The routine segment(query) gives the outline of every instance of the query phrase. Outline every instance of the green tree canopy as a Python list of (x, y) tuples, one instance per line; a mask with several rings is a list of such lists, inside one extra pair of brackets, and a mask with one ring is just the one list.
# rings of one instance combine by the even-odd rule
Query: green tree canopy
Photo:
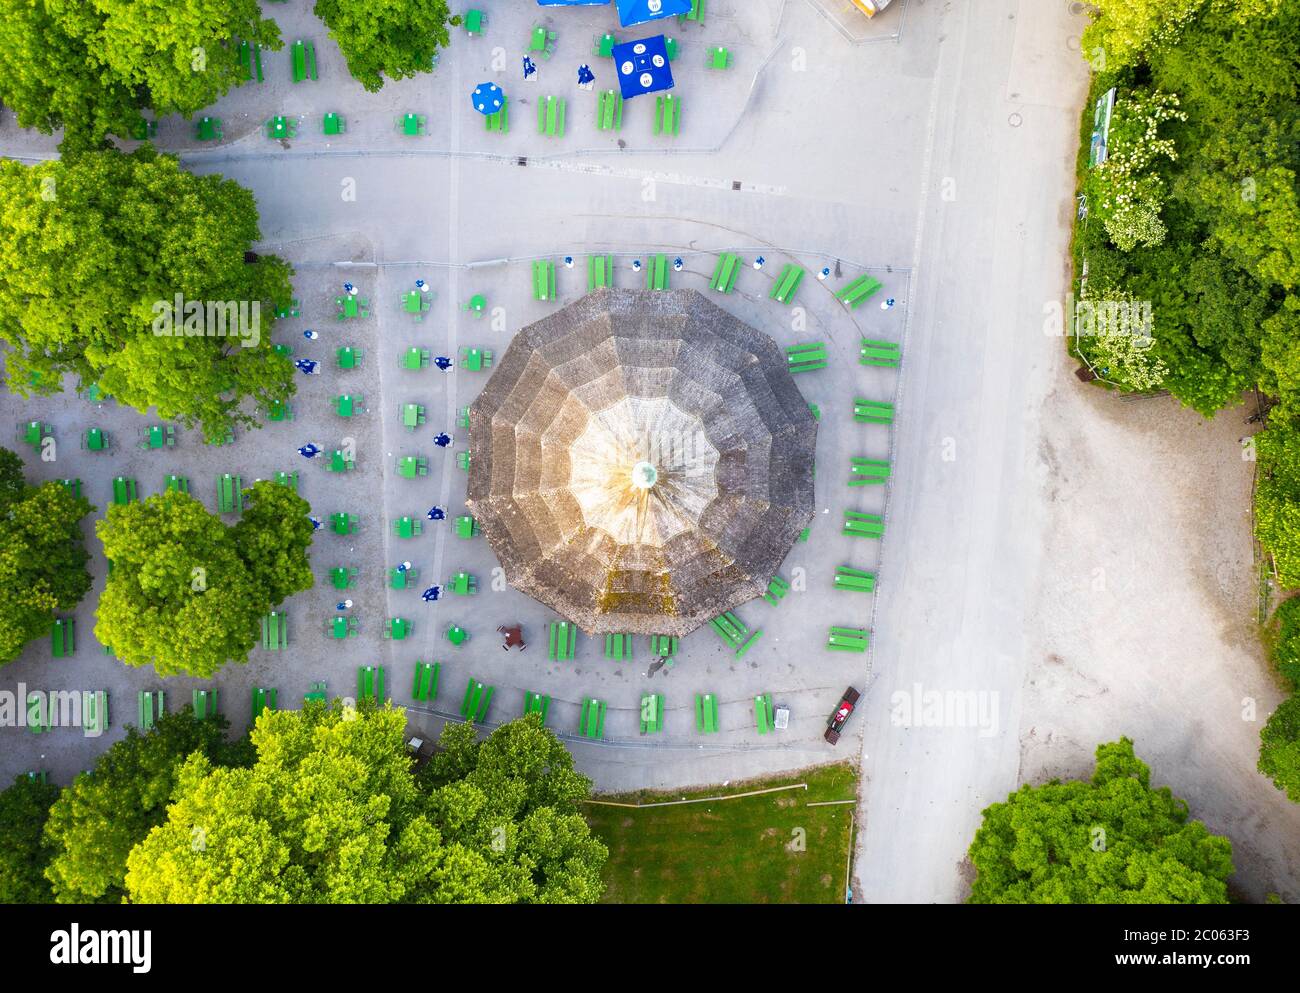
[[(244, 254), (259, 237), (256, 203), (250, 191), (217, 176), (197, 176), (182, 170), (174, 157), (160, 155), (146, 146), (127, 156), (115, 151), (85, 153), (35, 165), (0, 161), (0, 339), (13, 350), (5, 357), (9, 388), (20, 395), (59, 392), (64, 373), (75, 373), (85, 383), (96, 382), (121, 403), (202, 429), (208, 441), (222, 440), (233, 425), (253, 427), (261, 422), (241, 403), (250, 397), (261, 408), (294, 392), (292, 363), (272, 349), (273, 301), (291, 298), (290, 267), (272, 255), (248, 265)], [(240, 334), (164, 334), (178, 294), (184, 305), (214, 309), (203, 324), (182, 312), (171, 326), (212, 331), (243, 304), (250, 326)]]
[(242, 38), (276, 50), (281, 46), (275, 22), (262, 18), (257, 0), (187, 0), (182, 4), (157, 0), (0, 0), (0, 97), (17, 114), (19, 125), (49, 132), (66, 127), (65, 147), (95, 147), (107, 133), (128, 135), (142, 108), (151, 107), (160, 115), (178, 112), (188, 115), (212, 103), (241, 80), (237, 48), (232, 39)]
[(436, 51), (449, 45), (449, 10), (445, 0), (317, 0), (313, 11), (327, 25), (331, 37), (337, 42), (353, 77), (371, 92), (381, 90), (385, 77), (395, 80), (410, 78), (421, 72), (431, 72)]
[(128, 857), (127, 888), (131, 901), (164, 903), (435, 902), (588, 901), (600, 894), (599, 871), (606, 853), (575, 809), (589, 785), (574, 773), (565, 748), (533, 719), (497, 730), (498, 743), (476, 747), (459, 731), (443, 739), (455, 755), (440, 760), (438, 773), (417, 781), (404, 743), (406, 720), (403, 710), (364, 705), (357, 711), (336, 702), (331, 708), (313, 704), (301, 711), (264, 712), (251, 735), (258, 759), (249, 769), (220, 769), (198, 755), (185, 763), (168, 817)]
[(1258, 765), (1259, 771), (1273, 780), (1275, 786), (1284, 792), (1292, 802), (1300, 803), (1300, 696), (1288, 698), (1275, 710), (1261, 731), (1261, 749)]
[(1135, 757), (1130, 739), (1098, 746), (1096, 767), (1091, 781), (1052, 782), (1039, 786), (1026, 785), (988, 808), (968, 853), (978, 872), (969, 902), (975, 903), (1224, 903), (1227, 899), (1226, 881), (1233, 871), (1230, 841), (1210, 834), (1201, 822), (1188, 820), (1187, 806), (1167, 788), (1151, 789), (1148, 767)]
[(76, 497), (57, 482), (48, 482), (39, 487), (27, 486), (23, 480), (21, 459), (12, 452), (0, 448), (0, 666), (17, 658), (30, 640), (48, 634), (57, 611), (71, 611), (91, 587), (91, 578), (86, 568), (88, 556), (79, 522), (94, 509), (84, 498)]
[(113, 567), (98, 605), (95, 636), (128, 666), (152, 665), (160, 675), (187, 674), (208, 678), (231, 660), (243, 662), (259, 636), (261, 618), (287, 596), (313, 585), (306, 552), (310, 537), (309, 504), (286, 488), (265, 480), (251, 488), (251, 505), (275, 510), (275, 515), (259, 512), (231, 528), (188, 494), (169, 491), (135, 504), (110, 508), (107, 518), (97, 523), (97, 531)]
[(53, 846), (44, 838), (43, 832), (51, 806), (59, 796), (59, 788), (21, 774), (12, 786), (0, 793), (0, 904), (53, 903), (53, 891), (43, 872), (54, 854)]
[(193, 753), (218, 766), (251, 761), (246, 743), (229, 744), (224, 737), (228, 724), (220, 715), (199, 721), (187, 705), (183, 710), (161, 716), (150, 731), (142, 734), (134, 728), (102, 754), (91, 773), (81, 773), (51, 806), (44, 836), (52, 851), (46, 872), (57, 903), (119, 903), (123, 898), (128, 853), (166, 816), (166, 805), (176, 785), (180, 764)]

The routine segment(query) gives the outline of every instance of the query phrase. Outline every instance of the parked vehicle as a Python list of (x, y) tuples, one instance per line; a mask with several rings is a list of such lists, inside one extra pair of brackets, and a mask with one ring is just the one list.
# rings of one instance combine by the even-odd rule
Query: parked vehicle
[(862, 11), (869, 17), (873, 17), (877, 13), (882, 11), (889, 6), (892, 0), (852, 0), (855, 6)]
[(860, 696), (859, 692), (851, 686), (846, 689), (840, 702), (827, 722), (828, 726), (824, 735), (825, 739), (832, 744), (837, 743), (841, 732), (849, 719)]

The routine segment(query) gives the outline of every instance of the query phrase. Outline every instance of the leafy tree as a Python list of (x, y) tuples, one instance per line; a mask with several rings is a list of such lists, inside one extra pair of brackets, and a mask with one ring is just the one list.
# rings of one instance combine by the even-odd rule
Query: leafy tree
[(1300, 696), (1286, 699), (1273, 713), (1261, 731), (1261, 749), (1258, 765), (1259, 771), (1273, 780), (1275, 786), (1286, 793), (1289, 800), (1300, 804)]
[[(258, 419), (240, 404), (249, 397), (261, 408), (293, 394), (293, 365), (271, 348), (272, 301), (290, 298), (289, 266), (273, 255), (246, 264), (245, 253), (259, 237), (256, 205), (251, 193), (229, 179), (185, 173), (174, 157), (161, 156), (146, 145), (129, 155), (108, 151), (80, 154), (32, 166), (0, 161), (0, 339), (12, 348), (6, 359), (9, 389), (21, 395), (58, 393), (64, 373), (76, 373), (83, 382), (96, 382), (123, 404), (202, 427), (208, 441), (223, 439), (232, 425), (258, 426)], [(215, 325), (230, 315), (226, 302), (245, 308), (250, 328), (240, 323), (235, 335), (217, 336)], [(209, 324), (183, 312), (190, 305), (213, 308)], [(178, 294), (185, 305), (172, 324), (178, 334), (165, 334)]]
[(101, 756), (92, 772), (80, 774), (52, 805), (44, 836), (53, 853), (46, 872), (57, 903), (120, 903), (124, 895), (127, 858), (133, 847), (166, 818), (166, 805), (174, 789), (182, 762), (193, 753), (217, 765), (251, 761), (247, 746), (226, 743), (227, 722), (220, 716), (199, 720), (187, 705), (182, 711), (162, 715), (151, 730), (143, 734), (133, 728)]
[(183, 673), (208, 678), (230, 660), (243, 662), (259, 636), (261, 617), (289, 595), (312, 585), (304, 543), (299, 541), (310, 505), (288, 491), (288, 499), (270, 491), (284, 489), (271, 482), (254, 487), (254, 503), (286, 514), (282, 519), (260, 511), (241, 527), (228, 527), (190, 495), (168, 491), (136, 504), (111, 508), (106, 519), (97, 523), (97, 531), (113, 567), (98, 605), (96, 636), (130, 667), (151, 664), (161, 676)]
[(1276, 632), (1271, 653), (1280, 673), (1293, 691), (1300, 690), (1300, 597), (1292, 597), (1283, 601), (1274, 613), (1273, 621), (1276, 626)]
[(53, 891), (43, 872), (53, 854), (53, 848), (42, 836), (51, 806), (59, 796), (59, 788), (20, 774), (12, 786), (0, 793), (0, 904), (53, 903)]
[(76, 497), (57, 482), (48, 482), (39, 487), (27, 486), (23, 480), (21, 459), (9, 450), (0, 449), (0, 666), (18, 658), (27, 642), (47, 634), (57, 612), (72, 610), (91, 587), (91, 578), (86, 568), (88, 557), (80, 525), (81, 519), (95, 509), (84, 498)]
[(261, 481), (254, 484), (241, 518), (233, 527), (233, 536), (237, 552), (246, 565), (254, 581), (266, 591), (266, 599), (274, 606), (293, 594), (313, 587), (314, 579), (307, 553), (315, 530), (309, 516), (310, 505), (289, 488), (270, 481)]
[(968, 854), (979, 872), (969, 902), (973, 903), (1226, 903), (1226, 881), (1233, 871), (1230, 840), (1210, 834), (1202, 823), (1188, 820), (1187, 806), (1167, 788), (1151, 789), (1148, 767), (1135, 757), (1131, 739), (1098, 746), (1096, 767), (1091, 781), (1051, 782), (1038, 787), (1026, 785), (988, 808)]
[(352, 76), (371, 92), (381, 90), (385, 76), (393, 80), (412, 78), (420, 72), (431, 72), (437, 51), (449, 44), (449, 9), (445, 0), (317, 0), (314, 11), (325, 23), (345, 58)]
[(1300, 583), (1300, 430), (1294, 423), (1273, 419), (1266, 430), (1254, 437), (1257, 462), (1255, 533), (1262, 546), (1272, 553), (1279, 581), (1284, 588), (1293, 588)]
[[(167, 818), (128, 857), (127, 889), (131, 901), (170, 903), (492, 902), (595, 899), (605, 851), (573, 808), (587, 783), (575, 775), (562, 745), (535, 721), (523, 730), (506, 731), (497, 746), (472, 747), (462, 730), (443, 738), (455, 757), (441, 760), (439, 773), (417, 782), (404, 742), (406, 719), (402, 710), (365, 704), (357, 711), (336, 704), (262, 714), (251, 736), (258, 760), (249, 769), (219, 769), (198, 755), (186, 762)], [(202, 844), (193, 844), (195, 826), (201, 831)], [(484, 790), (500, 788), (506, 796), (487, 795)]]
[(64, 146), (93, 147), (109, 132), (127, 136), (142, 107), (152, 107), (160, 115), (176, 112), (190, 114), (212, 103), (241, 80), (238, 52), (231, 39), (242, 38), (275, 50), (282, 47), (275, 22), (261, 18), (257, 0), (187, 0), (183, 5), (161, 0), (97, 0), (92, 4), (67, 0), (0, 0), (0, 49), (7, 56), (0, 64), (0, 100), (16, 110), (20, 127), (34, 127), (48, 133), (61, 126), (68, 128)]

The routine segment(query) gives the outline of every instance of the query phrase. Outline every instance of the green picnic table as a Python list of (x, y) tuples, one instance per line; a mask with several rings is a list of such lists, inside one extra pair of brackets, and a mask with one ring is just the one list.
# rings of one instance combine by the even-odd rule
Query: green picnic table
[(605, 702), (594, 698), (584, 698), (582, 705), (578, 731), (585, 737), (593, 739), (603, 739), (603, 727), (607, 706)]
[(66, 478), (59, 480), (60, 484), (76, 498), (80, 499), (82, 490), (82, 480), (78, 477)]
[(530, 39), (528, 52), (542, 52), (547, 49), (548, 33), (545, 27), (538, 25), (533, 28)]
[(538, 105), (538, 133), (546, 136), (562, 138), (565, 132), (565, 124), (566, 102), (564, 98), (549, 95), (542, 98)]
[(111, 724), (109, 708), (109, 696), (107, 690), (101, 690), (88, 694), (83, 694), (82, 723), (83, 733), (89, 736), (96, 736), (102, 734), (108, 730)]
[(360, 350), (350, 346), (345, 346), (339, 348), (336, 352), (336, 358), (339, 368), (344, 369), (353, 369), (357, 367), (360, 357)]
[(383, 700), (385, 696), (385, 674), (383, 666), (360, 666), (358, 670), (358, 685), (357, 696), (359, 700)]
[(195, 716), (201, 720), (205, 720), (218, 714), (218, 690), (194, 689), (192, 693), (192, 708)]
[(536, 260), (533, 265), (533, 282), (534, 298), (539, 301), (555, 300), (557, 294), (556, 271), (554, 262), (550, 260)]
[(786, 352), (788, 368), (792, 375), (824, 368), (828, 365), (828, 355), (826, 345), (822, 342), (807, 342), (787, 347)]
[(278, 319), (284, 319), (301, 316), (300, 303), (296, 298), (287, 303), (279, 303), (275, 304), (275, 314)]
[(355, 578), (357, 570), (353, 568), (338, 566), (330, 568), (330, 578), (332, 586), (336, 589), (341, 590), (345, 590), (351, 586)]
[(25, 443), (34, 448), (39, 448), (43, 438), (50, 434), (50, 428), (46, 425), (39, 421), (30, 421), (20, 429), (20, 437)]
[(440, 672), (440, 662), (416, 661), (415, 666), (412, 695), (415, 700), (423, 702), (431, 702), (436, 699), (438, 683)]
[(901, 346), (897, 343), (870, 339), (863, 337), (861, 341), (860, 350), (860, 364), (871, 366), (890, 367), (897, 367), (901, 361)]
[(892, 404), (878, 401), (873, 401), (866, 398), (856, 397), (854, 401), (854, 420), (858, 423), (892, 424), (894, 416), (894, 409)]
[(51, 632), (51, 640), (52, 654), (54, 658), (63, 658), (75, 653), (75, 618), (58, 618), (52, 623)]
[(310, 691), (303, 696), (304, 704), (315, 702), (325, 703), (327, 698), (326, 691), (326, 683), (323, 681), (318, 681), (313, 683)]
[(268, 405), (266, 413), (268, 421), (275, 422), (282, 422), (288, 420), (292, 420), (292, 406), (285, 401), (275, 400)]
[(485, 22), (483, 12), (476, 9), (470, 9), (465, 12), (463, 23), (468, 36), (472, 36), (481, 33)]
[(611, 633), (605, 635), (605, 659), (613, 661), (631, 661), (633, 656), (633, 636), (629, 633)]
[(426, 422), (425, 410), (423, 406), (415, 403), (405, 403), (401, 409), (401, 414), (404, 427), (413, 430)]
[(477, 318), (482, 317), (486, 307), (486, 299), (484, 295), (480, 294), (474, 294), (470, 298), (461, 308), (470, 313)]
[(879, 516), (857, 511), (846, 510), (843, 531), (844, 535), (856, 537), (879, 538), (883, 537), (884, 525), (883, 519)]
[(865, 274), (852, 280), (835, 293), (836, 298), (852, 309), (856, 309), (882, 287), (881, 282), (873, 277)]
[(354, 461), (341, 450), (336, 450), (331, 453), (330, 459), (326, 465), (327, 471), (334, 472), (344, 472), (351, 471), (354, 467)]
[(411, 290), (402, 295), (402, 309), (407, 313), (414, 315), (417, 321), (423, 320), (423, 315), (430, 310), (430, 305), (427, 299), (427, 294), (417, 290)]
[(346, 129), (345, 119), (335, 112), (329, 112), (323, 115), (322, 127), (323, 133), (331, 136), (345, 133)]
[(171, 425), (151, 425), (146, 428), (141, 447), (147, 449), (158, 449), (175, 446), (175, 428)]
[(430, 364), (430, 350), (413, 346), (403, 353), (401, 364), (402, 368), (409, 370), (417, 370), (426, 367)]
[(704, 21), (705, 0), (692, 0), (691, 9), (678, 17), (679, 24), (689, 20), (695, 21), (702, 26)]
[(349, 394), (343, 394), (336, 397), (335, 402), (336, 413), (340, 416), (345, 418), (349, 418), (353, 416), (356, 402), (362, 399)]
[(205, 116), (203, 116), (197, 124), (196, 131), (197, 139), (204, 142), (221, 139), (222, 135), (221, 120)]
[(640, 708), (640, 734), (657, 733), (663, 729), (664, 713), (664, 694), (642, 694)]
[(267, 650), (276, 651), (284, 649), (288, 647), (287, 624), (287, 618), (282, 611), (272, 611), (262, 618), (262, 647)]
[(218, 511), (223, 514), (243, 510), (243, 497), (242, 480), (240, 476), (227, 473), (217, 478)]
[(774, 708), (771, 694), (756, 694), (754, 700), (754, 705), (756, 729), (760, 735), (765, 735), (774, 729)]
[(330, 619), (329, 626), (329, 631), (332, 637), (337, 640), (343, 640), (355, 633), (355, 625), (351, 618), (340, 616), (336, 616)]
[(170, 492), (189, 493), (189, 482), (188, 477), (170, 474), (164, 478), (164, 490)]
[(135, 501), (137, 496), (137, 489), (135, 479), (120, 476), (114, 478), (112, 485), (112, 501), (114, 505), (124, 506)]
[(471, 539), (480, 534), (480, 529), (478, 524), (474, 517), (469, 515), (465, 515), (456, 517), (454, 525), (457, 537), (464, 539)]
[(865, 653), (867, 649), (869, 640), (869, 633), (866, 629), (841, 627), (831, 627), (828, 636), (827, 647), (832, 650)]
[(547, 719), (551, 699), (549, 695), (545, 695), (532, 691), (525, 691), (524, 705), (524, 715), (537, 714), (540, 718), (540, 722), (544, 725)]
[(411, 538), (422, 534), (422, 522), (409, 516), (404, 516), (394, 521), (394, 531), (398, 538)]
[(850, 464), (851, 476), (847, 484), (851, 486), (872, 485), (885, 483), (890, 478), (890, 463), (886, 460), (880, 460), (861, 457), (851, 457)]
[(786, 596), (790, 588), (790, 584), (778, 575), (774, 575), (770, 580), (767, 590), (763, 595), (763, 599), (773, 606), (777, 606), (782, 599)]
[(345, 319), (356, 318), (359, 313), (359, 305), (358, 296), (351, 294), (347, 294), (340, 297), (336, 297), (335, 303), (339, 310), (336, 316), (340, 319)]
[(492, 358), (492, 351), (475, 347), (462, 350), (462, 366), (469, 371), (481, 371), (485, 368), (491, 366)]
[(292, 79), (295, 84), (309, 79), (315, 80), (318, 78), (315, 58), (314, 43), (308, 40), (299, 39), (292, 44)]
[(725, 70), (729, 68), (731, 64), (731, 54), (727, 48), (720, 46), (709, 49), (709, 68), (716, 70)]
[(399, 121), (399, 125), (403, 134), (407, 136), (416, 136), (425, 134), (425, 116), (412, 113), (406, 113)]
[(606, 33), (595, 41), (593, 52), (597, 57), (606, 58), (612, 57), (613, 48), (619, 43), (618, 37), (610, 33)]
[(427, 458), (418, 456), (403, 456), (398, 459), (396, 465), (396, 473), (403, 478), (412, 479), (428, 474)]
[(293, 351), (292, 346), (284, 343), (278, 343), (273, 345), (273, 352), (278, 356), (286, 358), (292, 357)]
[(278, 485), (286, 487), (298, 493), (299, 475), (297, 471), (287, 472), (281, 471), (277, 471), (272, 480)]
[(276, 115), (267, 121), (266, 127), (268, 138), (274, 140), (296, 137), (296, 123), (282, 115)]
[(477, 578), (463, 570), (454, 575), (448, 582), (448, 589), (452, 594), (465, 596), (477, 594)]
[(398, 617), (394, 617), (387, 620), (385, 628), (384, 637), (395, 641), (405, 640), (411, 630), (411, 625), (408, 619)]
[(278, 693), (275, 688), (253, 687), (251, 691), (251, 717), (254, 724), (264, 711), (276, 711)]
[(103, 430), (97, 427), (92, 427), (86, 431), (82, 443), (82, 447), (90, 451), (102, 451), (107, 449), (108, 445), (108, 440), (107, 436)]
[(774, 283), (770, 294), (770, 298), (787, 305), (792, 303), (798, 288), (806, 272), (802, 267), (794, 263), (789, 263), (784, 268), (781, 274)]
[(162, 716), (165, 711), (165, 691), (140, 691), (138, 695), (138, 726), (141, 731), (147, 731), (153, 728), (158, 717)]
[(460, 710), (461, 715), (467, 720), (480, 723), (485, 721), (495, 688), (484, 684), (470, 677)]
[(459, 646), (469, 639), (469, 632), (459, 625), (453, 624), (448, 627), (445, 633), (448, 640), (454, 645)]
[(834, 578), (834, 588), (840, 590), (869, 593), (874, 592), (876, 580), (874, 574), (846, 566), (838, 566)]
[(354, 533), (357, 523), (357, 519), (354, 515), (343, 512), (338, 512), (330, 515), (330, 520), (331, 528), (337, 535), (348, 535)]
[(656, 254), (650, 259), (650, 263), (647, 269), (647, 288), (652, 290), (663, 291), (670, 289), (670, 268), (667, 256), (663, 254)]
[(470, 410), (469, 406), (459, 407), (457, 413), (457, 423), (458, 427), (468, 429), (470, 426)]
[(401, 590), (418, 584), (419, 574), (418, 568), (407, 568), (395, 567), (389, 570), (389, 586), (395, 590)]
[(718, 701), (714, 694), (709, 693), (705, 694), (697, 694), (695, 698), (696, 726), (698, 732), (705, 733), (716, 733), (718, 729)]
[(614, 267), (613, 266), (613, 255), (590, 255), (588, 259), (588, 287), (590, 293), (598, 289), (613, 286)]
[(654, 131), (655, 135), (664, 134), (679, 135), (681, 121), (680, 98), (671, 94), (657, 96)]
[(548, 659), (555, 661), (566, 661), (571, 660), (576, 656), (577, 633), (577, 625), (567, 621), (552, 621), (548, 628)]
[(724, 294), (730, 294), (734, 289), (740, 271), (744, 263), (737, 255), (730, 253), (725, 253), (720, 256), (713, 276), (710, 281), (710, 288)]

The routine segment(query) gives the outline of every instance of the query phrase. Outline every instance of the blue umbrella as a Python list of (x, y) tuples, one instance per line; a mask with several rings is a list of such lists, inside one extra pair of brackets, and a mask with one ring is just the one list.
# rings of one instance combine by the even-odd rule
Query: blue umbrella
[(692, 7), (691, 0), (617, 0), (617, 4), (620, 21), (625, 28), (657, 19), (689, 13)]
[(663, 34), (613, 46), (612, 56), (619, 80), (621, 95), (626, 99), (647, 93), (673, 88), (674, 83), (670, 65), (667, 57), (666, 40)]
[(471, 95), (472, 104), (477, 111), (485, 115), (490, 115), (500, 111), (505, 102), (505, 96), (503, 91), (496, 83), (486, 82), (478, 85)]
[(538, 0), (539, 5), (544, 6), (566, 6), (589, 5), (603, 5), (608, 4), (609, 0)]

